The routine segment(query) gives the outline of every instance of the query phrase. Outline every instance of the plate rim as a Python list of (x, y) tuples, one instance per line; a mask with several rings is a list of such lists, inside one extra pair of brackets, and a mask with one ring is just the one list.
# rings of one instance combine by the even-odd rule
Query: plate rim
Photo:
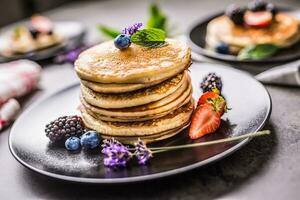
[[(261, 60), (239, 60), (235, 57), (237, 56), (222, 54), (220, 54), (212, 52), (198, 45), (193, 41), (191, 37), (191, 33), (198, 27), (203, 24), (206, 23), (214, 18), (223, 14), (224, 14), (224, 10), (217, 10), (219, 11), (212, 12), (212, 13), (201, 18), (188, 27), (187, 32), (187, 38), (189, 46), (191, 46), (192, 50), (198, 54), (215, 60), (223, 61), (235, 63), (250, 64), (259, 64), (276, 63), (287, 62), (295, 60), (299, 58), (300, 54), (299, 55), (294, 57), (290, 56), (284, 59), (273, 57)], [(294, 11), (294, 9), (287, 7), (283, 7), (279, 6), (279, 9), (286, 12)], [(300, 43), (300, 41), (297, 42)]]
[[(9, 132), (8, 143), (9, 148), (10, 152), (17, 161), (25, 167), (37, 173), (56, 179), (73, 182), (80, 183), (103, 184), (114, 184), (131, 183), (152, 180), (166, 177), (184, 173), (217, 161), (230, 155), (235, 152), (248, 143), (252, 139), (248, 138), (236, 143), (235, 145), (230, 148), (203, 161), (175, 169), (165, 171), (153, 174), (144, 175), (131, 177), (119, 178), (94, 178), (76, 177), (64, 175), (57, 174), (45, 171), (34, 167), (27, 163), (17, 156), (12, 146), (12, 135), (16, 126), (22, 118), (24, 116), (37, 106), (52, 96), (56, 95), (65, 91), (80, 84), (79, 82), (76, 82), (51, 92), (32, 104), (22, 112), (18, 118), (13, 124)], [(226, 67), (226, 69), (230, 69), (243, 74), (254, 80), (265, 92), (267, 96), (268, 100), (268, 106), (267, 115), (265, 116), (263, 121), (255, 131), (255, 132), (261, 130), (265, 125), (268, 121), (271, 115), (272, 109), (272, 100), (270, 95), (268, 91), (265, 86), (249, 74), (245, 72), (231, 67), (227, 65), (221, 64), (215, 64), (219, 67)]]

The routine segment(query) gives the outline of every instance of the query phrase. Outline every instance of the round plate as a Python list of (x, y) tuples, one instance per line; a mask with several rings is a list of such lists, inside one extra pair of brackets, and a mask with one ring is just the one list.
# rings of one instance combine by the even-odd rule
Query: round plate
[[(172, 151), (156, 154), (148, 165), (139, 167), (134, 159), (126, 168), (114, 169), (107, 168), (103, 166), (103, 157), (100, 152), (100, 148), (92, 151), (83, 151), (75, 153), (68, 152), (64, 147), (54, 147), (50, 145), (44, 131), (44, 126), (51, 120), (63, 115), (76, 114), (79, 103), (79, 84), (77, 84), (66, 88), (44, 99), (33, 105), (22, 114), (14, 124), (11, 130), (9, 140), (9, 146), (12, 154), (20, 163), (36, 172), (52, 177), (65, 180), (77, 182), (100, 183), (123, 183), (140, 181), (159, 178), (180, 173), (208, 164), (224, 157), (235, 151), (247, 143), (249, 139), (238, 142), (179, 150)], [(256, 131), (262, 128), (270, 116), (271, 110), (271, 100), (269, 95), (264, 86), (249, 75), (235, 69), (223, 66), (212, 64), (194, 64), (190, 67), (194, 93), (193, 96), (197, 99), (202, 93), (199, 87), (199, 83), (206, 74), (210, 72), (215, 72), (222, 77), (223, 85), (223, 93), (231, 110), (222, 117), (223, 119), (221, 126), (217, 132), (206, 136), (194, 141), (189, 139), (186, 130), (176, 136), (151, 146), (166, 146), (213, 140)]]
[[(80, 23), (76, 22), (67, 21), (63, 22), (55, 22), (54, 25), (55, 32), (56, 32), (64, 37), (64, 41), (60, 44), (55, 45), (50, 47), (34, 51), (24, 54), (15, 55), (10, 57), (0, 56), (0, 63), (2, 62), (6, 62), (19, 59), (27, 59), (34, 60), (36, 61), (45, 59), (50, 58), (71, 49), (76, 47), (81, 44), (86, 31), (85, 30), (84, 26)], [(3, 31), (0, 35), (0, 44), (3, 44), (0, 48), (4, 48), (3, 47), (8, 45), (9, 40), (11, 33), (12, 29), (4, 32)]]
[[(206, 43), (205, 41), (207, 24), (213, 19), (224, 14), (223, 12), (219, 12), (217, 13), (212, 15), (208, 17), (203, 19), (191, 28), (188, 34), (188, 37), (190, 45), (194, 51), (198, 53), (207, 57), (219, 60), (232, 62), (247, 63), (267, 63), (284, 62), (294, 60), (300, 57), (300, 41), (296, 44), (289, 48), (280, 50), (279, 52), (272, 57), (261, 60), (238, 60), (236, 56), (232, 55), (220, 54), (216, 52), (209, 50), (205, 48)], [(290, 12), (293, 14), (295, 13)], [(285, 10), (287, 9), (282, 9)]]

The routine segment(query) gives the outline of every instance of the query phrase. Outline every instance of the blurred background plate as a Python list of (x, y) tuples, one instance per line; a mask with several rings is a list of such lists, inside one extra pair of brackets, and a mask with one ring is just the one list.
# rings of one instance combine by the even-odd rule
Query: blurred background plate
[[(247, 143), (249, 139), (237, 142), (172, 151), (156, 154), (148, 165), (144, 166), (138, 166), (134, 160), (125, 168), (115, 170), (103, 166), (103, 158), (100, 152), (100, 148), (89, 152), (82, 151), (77, 153), (71, 153), (62, 147), (55, 147), (51, 146), (44, 132), (44, 126), (51, 120), (63, 115), (67, 115), (76, 114), (79, 103), (79, 83), (66, 88), (34, 104), (21, 115), (14, 124), (11, 130), (9, 140), (9, 146), (12, 154), (20, 163), (32, 170), (47, 176), (59, 179), (70, 181), (88, 183), (121, 183), (134, 182), (160, 178), (184, 172), (208, 164), (225, 157), (238, 149)], [(205, 75), (210, 72), (215, 72), (222, 77), (223, 85), (223, 93), (231, 110), (223, 116), (223, 120), (221, 126), (217, 132), (206, 136), (194, 141), (190, 140), (186, 130), (176, 136), (153, 145), (155, 146), (166, 146), (213, 140), (230, 137), (234, 135), (240, 135), (259, 130), (266, 124), (271, 112), (271, 100), (269, 95), (264, 86), (249, 75), (245, 73), (235, 69), (221, 65), (213, 64), (204, 64), (194, 63), (190, 69), (191, 73), (193, 88), (193, 95), (196, 100), (202, 94), (199, 85)]]
[[(211, 15), (201, 20), (193, 26), (190, 30), (188, 34), (189, 43), (194, 52), (198, 53), (207, 57), (223, 61), (243, 63), (271, 63), (285, 62), (294, 60), (300, 57), (300, 41), (296, 44), (289, 48), (280, 50), (278, 53), (273, 56), (273, 57), (261, 60), (238, 60), (236, 56), (232, 55), (220, 54), (216, 52), (209, 50), (205, 48), (206, 43), (205, 41), (207, 24), (213, 19), (224, 14), (223, 12), (218, 12)], [(294, 16), (299, 17), (299, 12), (291, 11), (289, 9), (288, 13)], [(281, 8), (280, 10), (287, 12), (288, 9)]]
[[(75, 48), (81, 45), (86, 32), (85, 28), (82, 24), (78, 22), (68, 21), (62, 21), (60, 22), (54, 22), (55, 27), (54, 28), (56, 32), (64, 37), (64, 41), (60, 44), (43, 49), (30, 52), (30, 53), (25, 54), (15, 55), (11, 57), (5, 57), (0, 55), (0, 63), (2, 62), (6, 62), (19, 59), (28, 59), (36, 61), (38, 61), (50, 58), (67, 51), (71, 49)], [(7, 31), (1, 32), (0, 37), (0, 43), (2, 47), (7, 45), (6, 44), (9, 42), (9, 38), (12, 30), (11, 29)]]

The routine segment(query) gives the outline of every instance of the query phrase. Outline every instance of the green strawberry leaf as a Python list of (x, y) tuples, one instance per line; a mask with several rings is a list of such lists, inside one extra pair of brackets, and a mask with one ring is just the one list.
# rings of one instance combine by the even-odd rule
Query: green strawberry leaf
[(98, 29), (102, 34), (111, 38), (115, 38), (116, 37), (120, 34), (121, 34), (121, 32), (112, 28), (102, 25), (98, 25)]
[(165, 31), (164, 31), (160, 29), (152, 28), (148, 28), (150, 29), (145, 29), (138, 31), (131, 36), (131, 42), (136, 44), (139, 45), (152, 48), (160, 47), (164, 45), (165, 45)]
[(272, 56), (276, 53), (277, 53), (279, 49), (280, 48), (272, 44), (258, 44), (256, 45), (252, 45), (244, 48), (239, 52), (238, 57), (239, 60), (260, 60), (271, 57)]
[(152, 5), (151, 3), (149, 10), (150, 16), (146, 27), (149, 28), (155, 28), (160, 29), (166, 31), (167, 26), (166, 25), (167, 21), (167, 17), (166, 16), (160, 9), (157, 4), (153, 3)]

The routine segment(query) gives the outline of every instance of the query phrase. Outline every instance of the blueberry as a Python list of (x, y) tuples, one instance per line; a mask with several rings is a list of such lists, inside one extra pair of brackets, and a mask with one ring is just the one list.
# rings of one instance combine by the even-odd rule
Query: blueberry
[(78, 150), (80, 147), (80, 139), (77, 137), (72, 137), (68, 138), (65, 142), (65, 146), (67, 150), (74, 151)]
[(215, 49), (216, 51), (217, 52), (221, 54), (229, 54), (230, 53), (229, 46), (228, 45), (224, 43), (221, 43), (217, 45)]
[(99, 145), (100, 141), (100, 139), (98, 133), (95, 131), (89, 131), (85, 133), (81, 136), (80, 144), (81, 142), (81, 146), (87, 149), (91, 149), (97, 147)]
[(266, 9), (267, 3), (264, 1), (260, 0), (256, 0), (251, 2), (248, 4), (248, 9), (253, 12), (261, 11), (265, 11)]
[(121, 34), (119, 35), (115, 38), (114, 43), (117, 48), (121, 50), (124, 49), (128, 48), (129, 47), (131, 43), (130, 36), (126, 34)]
[(274, 4), (270, 3), (268, 3), (266, 7), (266, 10), (270, 12), (274, 15), (276, 15), (278, 13), (278, 9), (276, 8)]

